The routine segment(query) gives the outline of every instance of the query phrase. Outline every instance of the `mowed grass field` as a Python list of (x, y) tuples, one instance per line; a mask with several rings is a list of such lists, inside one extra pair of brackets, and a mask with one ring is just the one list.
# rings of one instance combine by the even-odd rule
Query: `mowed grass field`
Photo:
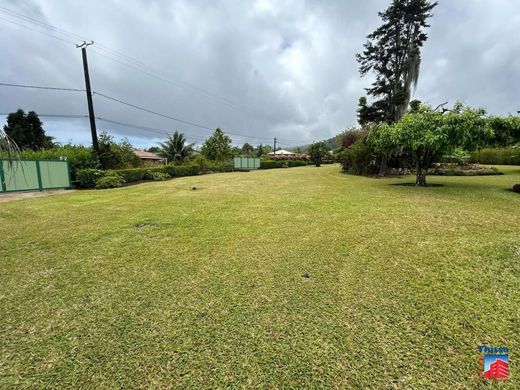
[(520, 388), (520, 196), (509, 189), (520, 180), (520, 167), (499, 167), (506, 175), (491, 177), (429, 177), (429, 181), (444, 187), (419, 188), (393, 185), (414, 179), (374, 179), (344, 175), (337, 165), (188, 177), (112, 190), (72, 192), (64, 195), (0, 203), (0, 388), (311, 388), (413, 388), (418, 389), (491, 388), (478, 380), (478, 344), (509, 347), (511, 379), (491, 387)]

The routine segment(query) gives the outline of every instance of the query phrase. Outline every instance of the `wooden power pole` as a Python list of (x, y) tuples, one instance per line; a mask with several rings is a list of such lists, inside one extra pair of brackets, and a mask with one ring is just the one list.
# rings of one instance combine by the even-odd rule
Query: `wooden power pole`
[(93, 41), (89, 43), (85, 41), (81, 44), (75, 46), (82, 49), (82, 54), (84, 73), (86, 90), (88, 109), (92, 140), (93, 150), (96, 156), (98, 155), (99, 149), (96, 124), (94, 111), (92, 95), (90, 81), (88, 65), (86, 48), (94, 43)]

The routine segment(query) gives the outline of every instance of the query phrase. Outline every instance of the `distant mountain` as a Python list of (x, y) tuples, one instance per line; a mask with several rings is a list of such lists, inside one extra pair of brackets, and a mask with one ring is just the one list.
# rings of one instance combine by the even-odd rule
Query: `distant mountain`
[[(327, 147), (331, 150), (335, 150), (337, 147), (336, 139), (337, 135), (333, 137), (322, 141), (327, 145)], [(305, 152), (310, 144), (289, 148), (290, 151), (299, 152), (297, 151)]]

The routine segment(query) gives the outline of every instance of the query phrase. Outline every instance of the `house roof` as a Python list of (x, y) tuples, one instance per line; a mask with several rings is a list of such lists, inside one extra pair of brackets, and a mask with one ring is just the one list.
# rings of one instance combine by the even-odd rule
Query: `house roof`
[(296, 153), (281, 149), (282, 150), (276, 150), (278, 151), (269, 153), (269, 155), (275, 155), (273, 154), (280, 155), (292, 155), (296, 154)]
[(141, 150), (133, 150), (134, 154), (141, 159), (160, 160), (162, 160), (163, 159), (154, 153)]

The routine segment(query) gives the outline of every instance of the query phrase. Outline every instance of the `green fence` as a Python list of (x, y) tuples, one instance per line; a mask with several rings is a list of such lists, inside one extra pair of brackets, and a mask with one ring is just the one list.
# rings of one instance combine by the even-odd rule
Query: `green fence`
[(6, 160), (0, 160), (0, 192), (26, 191), (37, 190), (65, 188), (71, 188), (70, 165), (68, 161), (56, 160), (24, 160), (14, 160), (11, 164)]
[(260, 158), (240, 157), (235, 157), (234, 160), (234, 169), (248, 169), (246, 170), (253, 169), (259, 169), (260, 167)]

